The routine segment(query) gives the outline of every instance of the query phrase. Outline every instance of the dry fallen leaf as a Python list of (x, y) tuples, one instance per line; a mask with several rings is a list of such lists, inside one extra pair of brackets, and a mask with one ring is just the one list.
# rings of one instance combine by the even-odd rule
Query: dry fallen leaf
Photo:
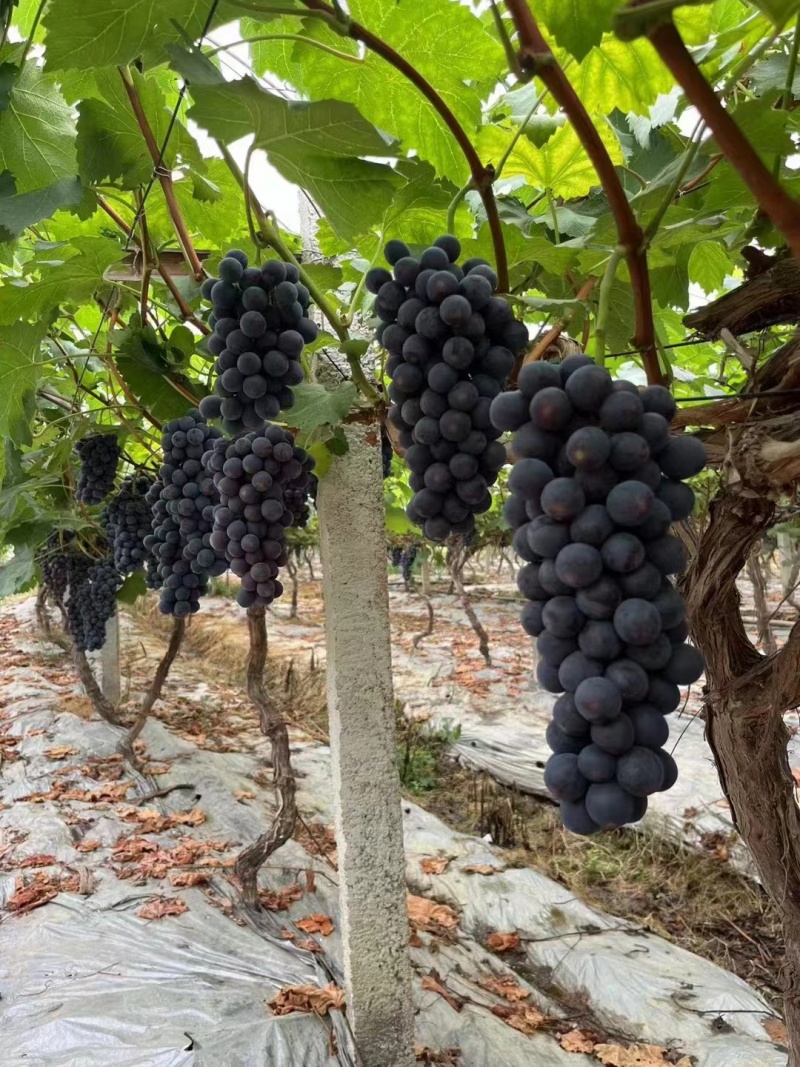
[(528, 999), (530, 992), (521, 988), (512, 976), (505, 976), (503, 977), (492, 977), (484, 979), (479, 982), (480, 986), (490, 992), (510, 1002), (516, 1002)]
[(295, 921), (294, 924), (297, 928), (308, 934), (319, 934), (326, 937), (330, 935), (334, 929), (334, 925), (332, 920), (329, 916), (322, 914), (312, 914), (304, 918)]
[(434, 992), (443, 998), (456, 1012), (460, 1012), (463, 1007), (464, 1001), (449, 991), (441, 982), (435, 971), (430, 974), (423, 977), (421, 985), (422, 989)]
[(51, 882), (43, 882), (35, 881), (27, 885), (18, 881), (15, 891), (6, 903), (7, 909), (18, 914), (24, 914), (53, 900), (58, 894), (60, 890), (59, 885)]
[[(627, 1048), (614, 1044), (596, 1044), (593, 1050), (594, 1056), (606, 1067), (669, 1067), (671, 1061), (667, 1059), (667, 1050), (660, 1046), (652, 1045), (633, 1045)], [(682, 1057), (673, 1067), (692, 1067), (689, 1057)]]
[(178, 915), (187, 911), (188, 907), (185, 902), (177, 898), (155, 898), (146, 904), (136, 912), (137, 916), (143, 919), (150, 920), (160, 919), (169, 916)]
[(415, 1042), (413, 1049), (416, 1061), (426, 1064), (433, 1065), (438, 1065), (438, 1067), (457, 1067), (461, 1062), (461, 1050), (458, 1048), (452, 1048), (440, 1050), (434, 1050)]
[(63, 760), (68, 756), (73, 755), (78, 753), (78, 749), (72, 746), (65, 745), (50, 748), (44, 750), (43, 755), (50, 760)]
[(414, 927), (433, 933), (443, 933), (453, 929), (458, 923), (458, 914), (447, 905), (435, 903), (424, 898), (409, 894), (407, 899), (409, 920)]
[(498, 868), (488, 864), (474, 864), (460, 868), (464, 873), (486, 875), (491, 875), (502, 872), (503, 868)]
[(423, 873), (432, 875), (444, 873), (451, 861), (451, 857), (425, 857), (420, 862), (420, 868)]
[(76, 850), (87, 853), (95, 851), (101, 847), (101, 841), (94, 839), (85, 839), (75, 845)]
[(593, 1039), (583, 1031), (579, 1030), (574, 1030), (562, 1035), (559, 1040), (561, 1047), (566, 1051), (572, 1053), (590, 1053), (594, 1050), (595, 1043)]
[(322, 1016), (332, 1009), (345, 1009), (345, 993), (333, 983), (329, 983), (324, 987), (309, 985), (290, 986), (282, 989), (268, 1005), (275, 1015), (281, 1016), (297, 1012), (311, 1013)]
[(243, 790), (239, 790), (234, 792), (234, 796), (237, 800), (241, 802), (247, 800), (255, 799), (256, 795), (254, 792)]
[(519, 946), (520, 940), (518, 932), (495, 932), (488, 935), (486, 942), (486, 946), (492, 951), (499, 953), (507, 952), (515, 949)]
[(503, 1005), (496, 1005), (491, 1008), (492, 1013), (503, 1020), (506, 1024), (528, 1036), (538, 1031), (547, 1020), (543, 1014), (531, 1005), (518, 1004), (511, 1007)]
[(190, 825), (195, 826), (200, 825), (206, 821), (206, 816), (200, 809), (190, 809), (192, 810), (173, 814), (170, 817), (175, 825)]
[(37, 868), (56, 865), (58, 862), (54, 856), (47, 854), (36, 854), (23, 859), (16, 865), (20, 868)]
[(788, 1032), (785, 1023), (781, 1020), (775, 1017), (772, 1017), (762, 1020), (762, 1027), (774, 1043), (784, 1046), (788, 1048)]
[(189, 887), (207, 884), (208, 876), (203, 871), (189, 871), (180, 871), (174, 872), (169, 875), (169, 880), (172, 885), (178, 887)]
[(303, 887), (296, 883), (285, 887), (281, 890), (275, 891), (261, 891), (259, 894), (259, 900), (263, 907), (271, 911), (285, 911), (289, 909), (292, 903), (302, 898), (303, 894)]

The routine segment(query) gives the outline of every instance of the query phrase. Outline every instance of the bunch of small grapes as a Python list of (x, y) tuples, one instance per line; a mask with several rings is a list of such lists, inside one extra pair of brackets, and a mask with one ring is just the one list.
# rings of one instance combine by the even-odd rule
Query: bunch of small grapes
[(206, 425), (198, 410), (192, 409), (184, 417), (167, 423), (162, 436), (164, 463), (159, 471), (160, 486), (157, 500), (152, 501), (153, 491), (147, 495), (153, 507), (152, 532), (144, 541), (144, 548), (157, 558), (161, 592), (160, 609), (162, 613), (182, 617), (199, 610), (200, 596), (207, 592), (209, 578), (223, 574), (228, 569), (223, 554), (214, 550), (211, 540), (214, 511), (218, 498), (213, 479), (204, 472), (203, 456), (221, 436), (219, 431)]
[(398, 568), (401, 564), (404, 554), (404, 550), (402, 546), (394, 545), (390, 545), (387, 550), (392, 567)]
[(69, 559), (72, 553), (71, 544), (75, 536), (74, 531), (67, 530), (63, 531), (52, 531), (38, 555), (38, 560), (41, 570), (43, 584), (57, 604), (63, 604), (69, 584)]
[(677, 766), (663, 747), (670, 733), (665, 717), (681, 702), (678, 686), (694, 683), (703, 671), (702, 656), (687, 643), (684, 603), (669, 578), (684, 568), (687, 556), (680, 540), (669, 533), (670, 525), (691, 514), (695, 493), (682, 481), (698, 473), (706, 463), (705, 448), (697, 438), (669, 433), (676, 403), (661, 385), (638, 389), (627, 381), (613, 381), (607, 371), (582, 354), (556, 365), (538, 361), (522, 367), (517, 390), (499, 395), (492, 403), (491, 417), (498, 430), (513, 432), (511, 447), (514, 460), (504, 515), (515, 530), (513, 546), (525, 563), (518, 575), (518, 587), (527, 601), (520, 620), (527, 633), (537, 638), (539, 684), (558, 695), (546, 737), (554, 754), (546, 765), (545, 783), (559, 803), (566, 828), (583, 835), (637, 821), (645, 814), (648, 795), (671, 788), (677, 777)]
[(389, 418), (398, 429), (414, 495), (407, 509), (408, 516), (433, 541), (444, 541), (451, 533), (468, 534), (474, 527), (474, 516), (490, 508), (489, 489), (506, 460), (505, 448), (496, 441), (501, 433), (492, 426), (488, 409), (514, 366), (515, 354), (528, 343), (527, 327), (514, 319), (510, 304), (494, 295), (498, 277), (485, 261), (473, 258), (457, 266), (461, 249), (457, 238), (445, 234), (416, 259), (402, 241), (389, 241), (384, 253), (394, 272), (375, 267), (366, 275), (366, 288), (375, 294), (375, 310), (381, 322), (376, 335), (390, 355), (385, 368), (391, 377)]
[(401, 573), (405, 584), (407, 585), (411, 582), (413, 566), (418, 553), (418, 546), (412, 543), (409, 547), (403, 550), (400, 561)]
[(245, 252), (232, 249), (219, 263), (219, 279), (209, 277), (203, 285), (202, 294), (213, 303), (213, 311), (208, 320), (215, 330), (208, 342), (209, 352), (216, 357), (216, 394), (205, 398), (199, 407), (205, 419), (222, 418), (225, 432), (232, 434), (261, 429), (266, 421), (276, 418), (281, 410), (292, 408), (294, 401), (292, 387), (300, 383), (304, 376), (300, 360), (304, 345), (317, 338), (317, 326), (308, 316), (310, 298), (308, 290), (300, 281), (297, 267), (278, 260), (269, 260), (260, 267), (250, 267)]
[(75, 449), (81, 461), (81, 467), (77, 490), (77, 498), (80, 502), (91, 505), (98, 503), (104, 499), (113, 488), (120, 454), (119, 442), (114, 434), (96, 434), (80, 440), (76, 445)]
[(288, 563), (285, 532), (293, 524), (293, 514), (286, 501), (297, 491), (307, 491), (313, 459), (301, 448), (295, 446), (292, 434), (274, 425), (267, 425), (263, 432), (251, 432), (233, 441), (218, 438), (204, 457), (204, 466), (219, 491), (219, 504), (214, 510), (214, 528), (211, 537), (211, 546), (228, 560), (231, 571), (242, 579), (237, 601), (242, 607), (267, 606), (284, 592), (278, 577), (279, 569)]
[[(65, 557), (68, 576), (68, 595), (65, 605), (66, 609), (67, 629), (76, 647), (81, 651), (96, 651), (102, 648), (105, 642), (107, 621), (112, 617), (116, 609), (116, 595), (122, 580), (110, 556), (97, 560), (74, 544)], [(109, 546), (105, 541), (96, 547), (106, 552)]]
[(119, 491), (106, 507), (101, 516), (108, 540), (112, 547), (114, 564), (119, 572), (124, 575), (130, 574), (144, 564), (147, 554), (144, 542), (151, 532), (152, 512), (147, 496), (153, 480), (145, 476), (136, 476), (124, 479)]
[(381, 450), (382, 468), (383, 480), (387, 479), (391, 475), (392, 459), (394, 454), (392, 444), (384, 425), (381, 423)]

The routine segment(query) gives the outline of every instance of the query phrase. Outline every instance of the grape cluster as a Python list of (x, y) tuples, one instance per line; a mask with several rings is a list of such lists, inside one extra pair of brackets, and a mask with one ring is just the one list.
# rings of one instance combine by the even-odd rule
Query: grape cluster
[(408, 516), (433, 541), (443, 541), (452, 533), (467, 535), (474, 527), (474, 516), (490, 508), (490, 489), (507, 457), (489, 417), (490, 406), (514, 365), (514, 355), (529, 341), (526, 327), (515, 319), (508, 303), (494, 295), (498, 277), (485, 261), (471, 258), (459, 266), (460, 244), (454, 236), (444, 235), (415, 259), (402, 241), (389, 241), (384, 253), (394, 272), (375, 267), (367, 273), (365, 286), (375, 295), (375, 310), (381, 322), (376, 335), (389, 354), (385, 370), (391, 377), (389, 418), (399, 430), (399, 443), (404, 449), (414, 495), (407, 509)]
[(101, 649), (105, 643), (107, 621), (113, 616), (116, 609), (116, 594), (122, 580), (111, 557), (97, 562), (77, 556), (70, 579), (70, 592), (67, 608), (68, 629), (77, 648), (83, 651), (96, 651)]
[(411, 582), (413, 566), (418, 553), (418, 546), (412, 543), (409, 547), (403, 550), (400, 561), (401, 573), (405, 584), (407, 585)]
[(387, 547), (387, 552), (392, 566), (396, 568), (399, 567), (404, 556), (404, 550), (402, 546), (396, 545), (391, 545)]
[(228, 560), (231, 571), (242, 580), (236, 601), (243, 607), (266, 606), (283, 593), (283, 586), (278, 578), (279, 568), (287, 564), (286, 529), (293, 524), (292, 506), (296, 506), (298, 495), (307, 496), (314, 460), (302, 448), (295, 446), (292, 434), (274, 425), (267, 425), (262, 432), (251, 432), (232, 441), (216, 439), (204, 457), (204, 465), (219, 493), (219, 504), (214, 510), (214, 527), (210, 541), (213, 548)]
[(199, 407), (205, 419), (221, 418), (225, 432), (233, 435), (262, 428), (266, 421), (276, 418), (281, 410), (291, 408), (295, 400), (291, 389), (303, 380), (304, 375), (300, 360), (303, 347), (317, 337), (317, 326), (308, 316), (310, 297), (308, 289), (300, 282), (297, 267), (278, 260), (269, 260), (260, 267), (249, 266), (246, 253), (232, 249), (219, 263), (219, 278), (207, 278), (202, 287), (202, 294), (213, 303), (213, 311), (208, 321), (215, 331), (207, 342), (209, 351), (216, 359), (215, 395), (204, 398)]
[(77, 490), (77, 498), (82, 503), (90, 505), (96, 504), (103, 500), (113, 488), (120, 454), (119, 442), (114, 434), (96, 434), (82, 439), (76, 444), (75, 449), (81, 461), (81, 467)]
[(392, 444), (384, 425), (381, 423), (381, 448), (382, 470), (383, 479), (385, 480), (390, 477), (391, 473), (392, 459), (394, 454)]
[(515, 530), (513, 546), (525, 563), (518, 575), (518, 587), (527, 601), (520, 620), (527, 633), (537, 638), (539, 684), (559, 695), (546, 736), (553, 753), (545, 769), (545, 784), (560, 804), (565, 827), (582, 835), (636, 821), (645, 814), (648, 795), (671, 788), (677, 777), (676, 764), (662, 748), (670, 733), (664, 717), (680, 704), (679, 686), (695, 682), (703, 670), (702, 656), (687, 643), (684, 603), (669, 578), (684, 568), (687, 558), (681, 541), (669, 533), (670, 525), (691, 514), (695, 494), (683, 480), (697, 474), (706, 463), (705, 449), (697, 438), (669, 433), (676, 406), (667, 389), (654, 385), (640, 390), (627, 381), (615, 381), (587, 356), (575, 355), (558, 365), (537, 361), (522, 368), (516, 391), (500, 394), (492, 403), (492, 420), (498, 429), (512, 432), (513, 463), (504, 515)]
[(52, 531), (38, 555), (38, 560), (42, 574), (42, 582), (57, 604), (63, 605), (69, 583), (69, 561), (72, 554), (71, 543), (74, 539), (75, 535), (73, 531)]
[(153, 481), (144, 475), (125, 479), (119, 491), (104, 510), (101, 517), (108, 540), (112, 548), (114, 564), (120, 574), (128, 575), (143, 565), (147, 556), (144, 540), (150, 535), (152, 516), (147, 494)]
[(156, 569), (161, 590), (160, 611), (181, 618), (199, 610), (200, 596), (207, 592), (209, 577), (219, 576), (228, 569), (223, 553), (215, 551), (211, 539), (217, 495), (213, 479), (203, 470), (203, 456), (221, 436), (219, 431), (206, 425), (197, 409), (192, 409), (184, 417), (167, 423), (162, 436), (164, 462), (159, 471), (159, 483), (148, 493), (146, 497), (153, 509), (152, 532), (144, 540), (144, 547), (157, 561), (157, 567), (148, 566), (148, 584), (155, 588)]

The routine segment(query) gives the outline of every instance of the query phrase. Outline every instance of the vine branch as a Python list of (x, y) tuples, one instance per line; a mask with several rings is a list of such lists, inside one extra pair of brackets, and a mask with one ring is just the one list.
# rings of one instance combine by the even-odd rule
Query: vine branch
[(160, 697), (170, 669), (180, 649), (186, 631), (186, 618), (174, 618), (168, 646), (158, 666), (150, 687), (131, 726), (118, 746), (119, 752), (128, 759), (133, 766), (141, 771), (134, 747), (134, 743), (141, 733), (154, 706)]
[(494, 168), (483, 164), (468, 135), (455, 115), (436, 90), (420, 72), (389, 45), (362, 25), (350, 18), (333, 25), (337, 11), (322, 0), (301, 0), (304, 7), (331, 20), (334, 29), (361, 43), (396, 69), (420, 91), (436, 111), (456, 141), (469, 167), (473, 185), (480, 195), (490, 228), (500, 291), (507, 292), (509, 286), (507, 258), (497, 206), (493, 190)]
[(156, 170), (156, 174), (163, 191), (167, 207), (177, 239), (186, 260), (196, 280), (200, 282), (205, 276), (205, 271), (195, 249), (178, 204), (170, 171), (161, 161), (161, 153), (146, 115), (143, 108), (130, 73), (125, 67), (119, 67), (119, 72), (134, 115), (141, 131)]
[(245, 905), (256, 906), (258, 898), (257, 878), (259, 870), (269, 857), (291, 837), (297, 820), (296, 785), (291, 765), (289, 738), (287, 726), (265, 686), (264, 677), (267, 655), (267, 634), (264, 607), (254, 606), (247, 610), (250, 648), (247, 665), (247, 693), (258, 711), (261, 731), (271, 744), (273, 776), (277, 805), (277, 809), (271, 825), (256, 841), (241, 852), (235, 861), (235, 873), (241, 884)]
[(744, 181), (762, 209), (785, 238), (794, 257), (800, 260), (800, 204), (785, 191), (765, 164), (733, 118), (723, 106), (714, 90), (695, 63), (674, 24), (663, 22), (650, 29), (647, 36), (660, 57), (713, 133), (722, 152)]
[(594, 167), (608, 200), (618, 230), (618, 243), (624, 250), (633, 289), (635, 320), (634, 346), (640, 351), (649, 384), (660, 384), (663, 380), (656, 347), (650, 281), (643, 232), (634, 215), (612, 161), (586, 109), (555, 58), (525, 0), (506, 0), (506, 6), (515, 24), (519, 41), (519, 57), (523, 69), (539, 77), (566, 114)]

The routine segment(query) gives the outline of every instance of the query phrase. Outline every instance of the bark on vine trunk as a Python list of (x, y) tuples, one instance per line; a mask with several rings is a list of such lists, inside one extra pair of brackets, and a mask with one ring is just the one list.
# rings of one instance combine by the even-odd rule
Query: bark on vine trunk
[(260, 869), (269, 857), (292, 836), (297, 819), (296, 786), (291, 764), (288, 729), (276, 705), (267, 691), (264, 678), (267, 655), (267, 634), (264, 607), (252, 606), (247, 611), (250, 646), (247, 667), (247, 693), (259, 713), (261, 731), (270, 742), (277, 809), (270, 827), (238, 855), (234, 869), (241, 886), (245, 903), (254, 907), (258, 900), (257, 876)]
[(707, 735), (737, 830), (751, 851), (763, 885), (780, 914), (785, 947), (784, 1006), (790, 1046), (789, 1067), (800, 1067), (800, 816), (787, 754), (788, 733), (782, 713), (800, 703), (800, 622), (794, 626), (784, 647), (772, 656), (762, 656), (749, 641), (742, 620), (736, 580), (759, 539), (773, 520), (775, 505), (763, 497), (739, 496), (723, 489), (711, 506), (709, 523), (698, 545), (694, 562), (682, 582), (693, 639), (706, 658), (707, 685), (705, 705)]
[(159, 664), (150, 687), (130, 728), (118, 746), (118, 751), (130, 761), (135, 767), (139, 768), (140, 762), (135, 753), (134, 744), (143, 729), (154, 706), (159, 699), (171, 667), (177, 655), (183, 640), (186, 628), (186, 618), (174, 618), (169, 644)]

